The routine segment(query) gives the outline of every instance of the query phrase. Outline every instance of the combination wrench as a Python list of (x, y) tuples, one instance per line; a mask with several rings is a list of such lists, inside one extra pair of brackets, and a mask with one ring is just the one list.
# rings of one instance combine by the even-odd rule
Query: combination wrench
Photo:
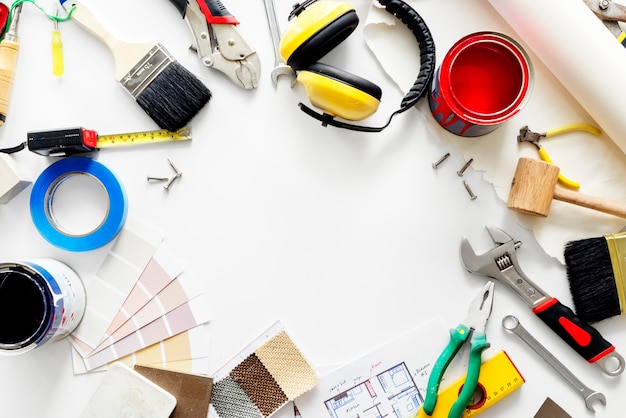
[(291, 86), (293, 87), (296, 83), (296, 75), (294, 69), (285, 63), (280, 53), (280, 45), (281, 33), (275, 6), (274, 0), (264, 0), (265, 7), (269, 26), (272, 40), (275, 58), (275, 64), (271, 74), (272, 81), (275, 87), (277, 86), (278, 80), (281, 75), (287, 75), (291, 80)]
[(502, 324), (505, 329), (517, 336), (536, 352), (568, 382), (583, 398), (587, 409), (595, 413), (595, 409), (592, 405), (594, 401), (598, 401), (606, 406), (606, 398), (602, 393), (592, 390), (584, 384), (568, 369), (523, 327), (517, 317), (509, 315), (503, 318)]

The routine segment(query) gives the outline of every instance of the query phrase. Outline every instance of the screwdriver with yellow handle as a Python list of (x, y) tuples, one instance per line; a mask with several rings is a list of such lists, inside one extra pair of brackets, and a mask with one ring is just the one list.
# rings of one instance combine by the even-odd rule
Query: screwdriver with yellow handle
[(55, 12), (53, 20), (54, 26), (52, 33), (52, 39), (51, 43), (52, 53), (52, 60), (53, 74), (58, 77), (62, 76), (64, 72), (63, 43), (62, 45), (61, 33), (58, 27), (58, 2), (55, 1)]
[(23, 4), (20, 2), (10, 14), (11, 20), (10, 25), (0, 44), (0, 127), (5, 123), (13, 88), (14, 81), (19, 50), (18, 31), (19, 18)]

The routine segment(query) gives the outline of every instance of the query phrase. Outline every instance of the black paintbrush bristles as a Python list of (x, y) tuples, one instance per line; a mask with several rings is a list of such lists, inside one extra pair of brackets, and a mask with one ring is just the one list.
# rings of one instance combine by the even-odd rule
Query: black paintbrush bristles
[(200, 110), (210, 100), (212, 95), (210, 91), (198, 78), (176, 61), (171, 61), (145, 88), (142, 92), (137, 95), (136, 100), (143, 110), (163, 129), (170, 131), (175, 131), (184, 127)]
[(576, 312), (581, 319), (587, 322), (597, 322), (621, 314), (620, 305), (615, 276), (613, 269), (607, 241), (604, 236), (568, 242), (564, 250), (565, 264), (571, 292)]

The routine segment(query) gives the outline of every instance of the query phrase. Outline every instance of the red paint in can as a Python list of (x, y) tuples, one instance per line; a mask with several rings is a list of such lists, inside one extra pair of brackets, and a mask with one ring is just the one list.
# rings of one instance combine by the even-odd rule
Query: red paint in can
[(494, 32), (478, 32), (466, 36), (456, 42), (446, 55), (437, 71), (429, 97), (430, 108), (433, 115), (442, 127), (455, 134), (462, 136), (478, 136), (491, 132), (502, 123), (512, 117), (522, 109), (528, 98), (533, 82), (533, 69), (528, 55), (516, 41), (506, 35)]

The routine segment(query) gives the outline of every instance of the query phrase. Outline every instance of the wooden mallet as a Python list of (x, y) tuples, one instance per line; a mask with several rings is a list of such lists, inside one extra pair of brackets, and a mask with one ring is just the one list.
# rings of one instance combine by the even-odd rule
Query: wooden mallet
[(519, 158), (508, 199), (507, 207), (513, 210), (532, 215), (546, 217), (549, 212), (552, 199), (570, 203), (620, 217), (626, 218), (626, 204), (586, 195), (581, 193), (556, 186), (560, 169), (555, 165), (538, 160), (527, 158)]

